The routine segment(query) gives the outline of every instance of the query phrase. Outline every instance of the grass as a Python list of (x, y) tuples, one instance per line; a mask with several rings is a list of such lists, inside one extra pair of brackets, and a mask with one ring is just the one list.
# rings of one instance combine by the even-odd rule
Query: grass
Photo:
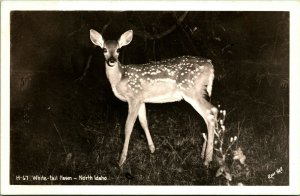
[[(209, 169), (204, 166), (200, 156), (203, 139), (201, 133), (206, 131), (205, 124), (202, 118), (187, 103), (182, 102), (158, 105), (154, 104), (147, 105), (147, 115), (149, 123), (149, 127), (156, 149), (154, 154), (150, 153), (144, 133), (138, 122), (136, 122), (130, 141), (128, 157), (122, 169), (117, 164), (122, 149), (124, 134), (124, 125), (126, 117), (127, 105), (109, 96), (105, 102), (97, 96), (87, 98), (86, 95), (80, 93), (70, 98), (64, 94), (59, 95), (66, 99), (58, 99), (60, 104), (42, 108), (34, 108), (31, 104), (22, 111), (13, 111), (13, 119), (22, 119), (22, 121), (13, 120), (11, 132), (12, 151), (11, 158), (11, 184), (92, 184), (115, 185), (235, 185), (241, 183), (245, 185), (288, 185), (289, 170), (288, 163), (288, 138), (289, 134), (288, 115), (284, 101), (281, 106), (261, 103), (252, 104), (254, 100), (240, 93), (238, 99), (232, 99), (237, 95), (235, 91), (222, 99), (223, 103), (227, 108), (226, 132), (224, 138), (224, 145), (228, 145), (230, 138), (236, 135), (238, 139), (231, 149), (241, 148), (246, 157), (245, 165), (240, 164), (238, 160), (233, 160), (232, 155), (228, 155), (226, 164), (232, 177), (231, 183), (223, 176), (215, 177), (219, 166), (215, 158)], [(79, 175), (96, 175), (106, 177), (106, 181), (89, 180), (85, 181), (20, 181), (16, 180), (16, 175), (63, 175), (75, 177)], [(272, 180), (268, 176), (280, 168), (284, 171), (280, 174), (276, 174)], [(91, 111), (83, 117), (79, 111)], [(84, 104), (76, 106), (80, 101), (87, 99)]]

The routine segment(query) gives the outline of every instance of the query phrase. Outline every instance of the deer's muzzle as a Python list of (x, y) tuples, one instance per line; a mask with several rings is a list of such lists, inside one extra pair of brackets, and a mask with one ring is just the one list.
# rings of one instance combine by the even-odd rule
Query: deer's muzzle
[(117, 60), (114, 58), (110, 58), (106, 60), (106, 63), (111, 67), (115, 66), (117, 64)]

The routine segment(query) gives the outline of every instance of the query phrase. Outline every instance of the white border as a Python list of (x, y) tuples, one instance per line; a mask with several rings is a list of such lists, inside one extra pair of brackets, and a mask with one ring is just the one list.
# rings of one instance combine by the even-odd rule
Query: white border
[[(300, 154), (298, 150), (299, 148), (299, 124), (297, 120), (297, 112), (300, 111), (299, 102), (300, 99), (299, 94), (300, 91), (298, 78), (300, 65), (300, 30), (299, 26), (300, 22), (300, 1), (189, 1), (103, 1), (99, 2), (95, 1), (14, 1), (2, 1), (1, 4), (1, 194), (101, 194), (136, 194), (134, 195), (146, 194), (230, 194), (234, 195), (239, 194), (300, 194), (299, 168), (300, 164), (299, 159)], [(218, 10), (229, 11), (290, 11), (290, 19), (291, 23), (290, 34), (290, 107), (290, 147), (290, 186), (258, 186), (253, 187), (246, 186), (242, 187), (236, 186), (232, 187), (216, 186), (148, 186), (81, 186), (45, 186), (33, 185), (35, 186), (9, 185), (9, 134), (10, 126), (9, 122), (10, 106), (10, 70), (9, 66), (10, 62), (10, 10), (177, 10), (214, 11)]]

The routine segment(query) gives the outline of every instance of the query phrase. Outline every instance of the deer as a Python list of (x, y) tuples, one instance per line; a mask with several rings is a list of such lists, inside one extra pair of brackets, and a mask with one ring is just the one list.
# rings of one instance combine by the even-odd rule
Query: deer
[(93, 44), (103, 49), (105, 59), (106, 75), (110, 83), (114, 95), (120, 100), (128, 103), (128, 113), (125, 125), (125, 139), (118, 166), (122, 167), (127, 157), (128, 149), (130, 138), (137, 117), (145, 134), (150, 152), (154, 154), (155, 148), (148, 126), (145, 103), (161, 103), (174, 102), (184, 100), (188, 103), (201, 115), (205, 122), (207, 127), (207, 138), (204, 133), (204, 140), (201, 153), (201, 158), (205, 159), (203, 164), (207, 167), (212, 160), (213, 154), (214, 136), (218, 110), (206, 98), (211, 96), (214, 76), (214, 68), (210, 59), (187, 55), (159, 61), (153, 61), (143, 64), (130, 64), (124, 65), (118, 59), (121, 47), (128, 45), (132, 41), (133, 35), (133, 30), (129, 30), (123, 33), (118, 40), (104, 40), (101, 34), (95, 30), (90, 29), (90, 39)]

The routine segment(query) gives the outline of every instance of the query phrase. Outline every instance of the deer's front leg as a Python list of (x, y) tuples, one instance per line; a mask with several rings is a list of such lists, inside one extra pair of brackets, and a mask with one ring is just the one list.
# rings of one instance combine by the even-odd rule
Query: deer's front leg
[(132, 102), (128, 102), (128, 114), (125, 126), (125, 139), (122, 152), (119, 163), (120, 168), (122, 166), (126, 159), (128, 150), (129, 142), (133, 127), (138, 114), (139, 109), (141, 105), (140, 103), (135, 101), (130, 101)]

